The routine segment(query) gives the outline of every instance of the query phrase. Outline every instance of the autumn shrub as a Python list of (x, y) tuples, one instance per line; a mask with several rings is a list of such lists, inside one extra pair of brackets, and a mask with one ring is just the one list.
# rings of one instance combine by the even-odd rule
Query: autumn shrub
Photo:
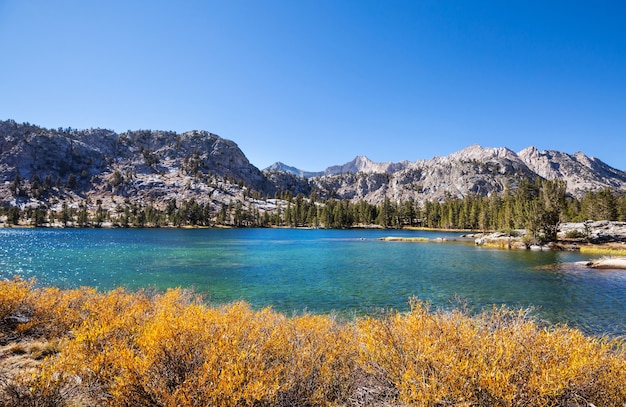
[[(302, 406), (347, 405), (355, 402), (355, 395), (374, 390), (357, 387), (384, 384), (385, 402), (423, 406), (465, 405), (470, 406), (524, 406), (581, 405), (623, 406), (626, 402), (626, 352), (624, 343), (616, 339), (589, 337), (576, 330), (557, 326), (540, 326), (529, 317), (529, 310), (514, 311), (499, 307), (475, 316), (460, 308), (441, 312), (413, 299), (409, 313), (392, 312), (340, 322), (334, 316), (305, 314), (288, 317), (269, 308), (255, 310), (243, 302), (210, 307), (188, 290), (174, 289), (158, 294), (117, 289), (103, 294), (91, 289), (61, 290), (50, 288), (33, 288), (32, 282), (15, 280), (0, 283), (0, 303), (8, 316), (28, 307), (30, 320), (11, 329), (55, 338), (27, 348), (38, 358), (36, 373), (30, 371), (12, 379), (0, 378), (0, 405), (186, 406)], [(9, 349), (19, 350), (20, 343)]]
[(357, 321), (362, 349), (360, 360), (372, 373), (389, 378), (397, 387), (403, 400), (414, 405), (456, 405), (460, 404), (497, 406), (550, 405), (601, 405), (622, 406), (626, 401), (626, 354), (623, 343), (616, 340), (605, 340), (586, 337), (579, 331), (563, 327), (543, 328), (528, 318), (525, 311), (515, 312), (501, 308), (473, 317), (459, 310), (432, 312), (426, 304), (412, 300), (411, 311), (405, 314), (393, 313), (385, 318), (365, 318)]
[(4, 330), (11, 329), (13, 339), (24, 337), (39, 337), (57, 338), (68, 334), (72, 329), (80, 324), (87, 314), (84, 308), (85, 304), (91, 301), (96, 294), (95, 290), (91, 288), (82, 288), (70, 290), (62, 290), (56, 287), (34, 288), (35, 280), (23, 280), (17, 277), (11, 280), (0, 280), (0, 321), (4, 326)]
[(327, 316), (307, 315), (289, 318), (268, 308), (256, 312), (242, 302), (220, 307), (208, 307), (191, 298), (181, 290), (170, 290), (162, 295), (151, 298), (118, 289), (106, 295), (93, 297), (85, 306), (89, 315), (74, 332), (75, 338), (69, 342), (61, 355), (43, 369), (40, 382), (52, 387), (62, 387), (78, 376), (91, 395), (100, 395), (100, 402), (109, 405), (152, 405), (175, 406), (208, 405), (230, 406), (247, 405), (322, 405), (345, 398), (349, 392), (357, 354), (354, 346), (354, 332), (349, 325), (339, 323)]
[(69, 289), (63, 290), (56, 287), (47, 287), (31, 291), (28, 299), (29, 319), (19, 325), (17, 331), (22, 334), (37, 337), (56, 338), (65, 336), (82, 323), (89, 313), (85, 306), (95, 299), (97, 294), (95, 289), (85, 287), (77, 289)]
[(23, 312), (34, 283), (32, 280), (24, 280), (18, 277), (16, 277), (11, 280), (0, 280), (0, 321), (4, 321), (9, 317), (16, 316), (17, 313)]

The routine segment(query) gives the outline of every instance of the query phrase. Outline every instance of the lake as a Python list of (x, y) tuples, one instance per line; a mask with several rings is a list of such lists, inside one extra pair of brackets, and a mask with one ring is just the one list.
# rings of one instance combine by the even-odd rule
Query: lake
[[(120, 286), (132, 289), (144, 287), (193, 287), (213, 304), (244, 300), (257, 308), (268, 306), (286, 313), (307, 311), (317, 313), (335, 312), (347, 315), (359, 315), (376, 312), (382, 308), (408, 309), (408, 299), (413, 296), (441, 307), (453, 306), (459, 298), (473, 311), (504, 304), (510, 307), (534, 307), (537, 318), (553, 323), (566, 323), (592, 334), (626, 335), (626, 270), (592, 270), (573, 264), (591, 257), (571, 252), (508, 251), (477, 247), (470, 241), (459, 239), (459, 233), (369, 230), (236, 229), (0, 229), (0, 278), (9, 278), (15, 275), (36, 279), (40, 285), (53, 285), (65, 288), (92, 286), (105, 291)], [(389, 235), (400, 236), (456, 239), (444, 243), (426, 242), (386, 242), (377, 239)]]

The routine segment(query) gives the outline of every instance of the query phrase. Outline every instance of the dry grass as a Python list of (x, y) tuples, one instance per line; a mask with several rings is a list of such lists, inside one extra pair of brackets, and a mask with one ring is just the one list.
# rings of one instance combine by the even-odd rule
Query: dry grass
[(483, 247), (501, 249), (507, 249), (518, 248), (522, 243), (515, 239), (505, 238), (498, 238), (496, 239), (487, 239), (481, 246)]
[(1, 331), (6, 342), (0, 350), (0, 369), (5, 373), (0, 381), (0, 402), (5, 405), (190, 406), (266, 406), (429, 405), (521, 406), (584, 405), (623, 406), (626, 402), (626, 350), (623, 341), (586, 337), (578, 331), (560, 327), (542, 328), (527, 317), (527, 313), (497, 309), (472, 317), (461, 311), (431, 311), (427, 305), (414, 300), (408, 313), (389, 312), (382, 316), (340, 321), (331, 316), (307, 315), (289, 317), (268, 308), (256, 311), (243, 302), (214, 307), (207, 306), (186, 290), (175, 289), (162, 294), (130, 293), (122, 289), (100, 294), (90, 289), (68, 290), (34, 289), (32, 283), (16, 280), (0, 282)]
[(607, 243), (600, 245), (584, 244), (580, 245), (580, 252), (587, 254), (595, 254), (617, 256), (626, 256), (626, 244), (622, 243)]

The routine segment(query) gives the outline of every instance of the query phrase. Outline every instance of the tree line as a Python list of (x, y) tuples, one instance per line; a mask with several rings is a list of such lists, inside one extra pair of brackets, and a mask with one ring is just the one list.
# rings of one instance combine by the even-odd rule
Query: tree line
[(420, 202), (413, 200), (396, 201), (386, 198), (377, 205), (361, 200), (357, 202), (333, 199), (319, 199), (314, 192), (307, 197), (302, 194), (294, 195), (288, 191), (277, 194), (273, 199), (237, 200), (219, 205), (199, 202), (194, 199), (177, 202), (170, 199), (163, 208), (148, 204), (125, 202), (112, 210), (104, 210), (101, 202), (97, 200), (95, 207), (85, 202), (75, 205), (62, 204), (61, 209), (50, 209), (43, 206), (35, 208), (2, 207), (0, 213), (9, 225), (26, 224), (37, 226), (55, 225), (83, 227), (100, 227), (106, 223), (119, 227), (168, 227), (199, 226), (266, 227), (310, 227), (345, 228), (376, 225), (383, 228), (417, 227), (455, 229), (509, 231), (525, 228), (533, 238), (554, 240), (560, 222), (579, 222), (587, 220), (611, 220), (626, 221), (626, 196), (607, 188), (599, 191), (589, 191), (581, 199), (567, 195), (564, 180), (538, 180), (534, 182), (523, 180), (515, 191), (506, 186), (502, 193), (485, 196), (470, 194), (463, 197), (448, 196), (441, 201), (428, 201)]

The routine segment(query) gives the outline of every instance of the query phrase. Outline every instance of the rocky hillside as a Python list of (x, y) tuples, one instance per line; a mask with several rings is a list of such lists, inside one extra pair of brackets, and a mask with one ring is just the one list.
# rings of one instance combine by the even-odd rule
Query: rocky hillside
[(582, 153), (571, 155), (556, 151), (539, 151), (532, 146), (518, 153), (505, 148), (485, 148), (475, 145), (447, 156), (413, 162), (377, 163), (358, 155), (353, 161), (317, 172), (307, 172), (279, 163), (262, 171), (252, 165), (235, 143), (205, 131), (175, 132), (142, 130), (118, 134), (105, 129), (47, 129), (29, 124), (20, 124), (9, 120), (0, 122), (0, 204), (24, 208), (98, 202), (111, 211), (120, 203), (140, 203), (163, 207), (169, 202), (194, 199), (199, 202), (212, 204), (216, 207), (234, 202), (256, 202), (281, 191), (289, 191), (294, 195), (315, 193), (318, 197), (355, 200), (363, 199), (371, 203), (379, 203), (387, 197), (393, 200), (440, 200), (448, 196), (461, 197), (471, 193), (485, 195), (502, 192), (507, 186), (514, 190), (522, 179), (557, 178), (567, 181), (569, 193), (579, 196), (587, 191), (609, 187), (626, 193), (626, 174)]
[(595, 190), (609, 187), (619, 190), (624, 190), (626, 186), (626, 173), (613, 168), (596, 158), (586, 156), (581, 152), (572, 155), (556, 151), (539, 151), (534, 147), (529, 147), (518, 153), (519, 158), (536, 174), (547, 179), (563, 179), (567, 181), (568, 191), (574, 195), (579, 196), (590, 190)]
[(118, 134), (110, 130), (96, 129), (83, 130), (63, 129), (51, 130), (28, 124), (18, 124), (13, 121), (2, 121), (0, 125), (0, 203), (25, 207), (64, 202), (101, 201), (107, 208), (124, 201), (162, 204), (170, 200), (195, 199), (202, 202), (222, 202), (241, 198), (245, 191), (273, 191), (265, 176), (251, 164), (235, 143), (205, 131), (192, 131), (180, 134), (172, 132), (141, 130)]

